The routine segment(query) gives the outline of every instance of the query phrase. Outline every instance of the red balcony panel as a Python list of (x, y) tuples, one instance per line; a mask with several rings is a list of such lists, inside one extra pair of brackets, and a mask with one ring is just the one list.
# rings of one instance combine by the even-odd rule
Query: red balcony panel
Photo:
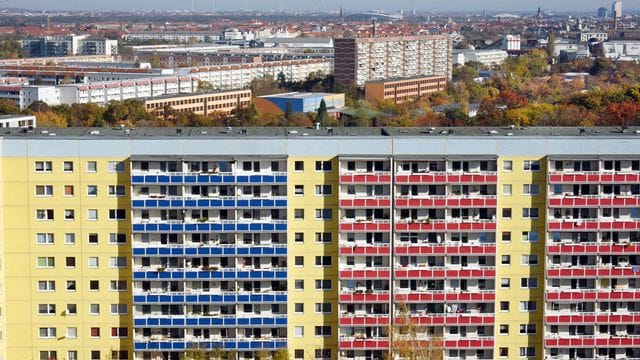
[(390, 294), (386, 293), (374, 294), (376, 293), (368, 294), (364, 293), (360, 294), (354, 294), (340, 294), (339, 297), (340, 302), (345, 303), (387, 303), (390, 299)]
[(395, 300), (399, 302), (441, 302), (445, 301), (445, 293), (413, 293), (411, 294), (395, 294)]
[(467, 339), (449, 340), (444, 340), (443, 344), (445, 348), (449, 349), (464, 348), (493, 348), (494, 344), (494, 340), (492, 339), (481, 339), (471, 340)]
[(390, 255), (390, 246), (341, 246), (339, 250), (340, 255)]
[(607, 337), (605, 338), (595, 338), (595, 345), (601, 347), (631, 347), (640, 346), (640, 337)]
[(445, 277), (450, 278), (491, 278), (495, 277), (495, 269), (472, 269), (450, 270), (435, 270), (432, 269), (428, 270), (396, 270), (396, 278), (441, 278)]
[(597, 296), (597, 292), (586, 292), (575, 290), (576, 291), (556, 292), (546, 292), (546, 299), (549, 301), (595, 301)]
[(389, 278), (390, 272), (389, 270), (343, 270), (339, 272), (340, 278), (345, 279), (385, 279)]
[(350, 317), (346, 316), (344, 317), (340, 317), (339, 321), (339, 325), (344, 326), (382, 326), (389, 325), (390, 321), (389, 316), (358, 316)]
[(557, 174), (553, 174), (549, 176), (549, 182), (552, 183), (561, 183), (562, 181), (562, 175)]
[(342, 350), (348, 350), (369, 349), (389, 349), (389, 340), (373, 340), (361, 339), (359, 340), (339, 340), (339, 348)]
[(598, 245), (598, 253), (613, 254), (636, 253), (640, 252), (640, 245)]
[(390, 224), (388, 223), (361, 222), (361, 223), (355, 222), (357, 223), (340, 223), (340, 231), (347, 232), (365, 232), (363, 231), (372, 232), (386, 232), (390, 230)]
[(390, 183), (391, 179), (391, 175), (385, 175), (363, 174), (357, 175), (340, 175), (340, 183), (361, 183), (365, 184), (372, 183)]
[(545, 318), (546, 322), (550, 324), (581, 324), (588, 323), (593, 324), (596, 319), (596, 315), (547, 315)]
[(581, 337), (579, 338), (555, 338), (545, 339), (545, 346), (548, 348), (559, 348), (580, 347), (593, 347), (595, 343), (595, 339), (588, 337)]

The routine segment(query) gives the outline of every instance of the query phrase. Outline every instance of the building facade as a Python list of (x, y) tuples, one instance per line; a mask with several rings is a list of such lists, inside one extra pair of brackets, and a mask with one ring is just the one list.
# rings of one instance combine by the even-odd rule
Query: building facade
[(334, 40), (334, 77), (341, 82), (364, 86), (365, 82), (390, 78), (398, 78), (439, 75), (451, 79), (452, 69), (452, 41), (450, 36), (444, 35), (432, 36), (375, 37), (369, 38), (347, 38)]
[(249, 106), (251, 102), (251, 89), (243, 89), (242, 90), (215, 92), (207, 92), (191, 94), (169, 95), (162, 96), (155, 98), (146, 99), (144, 103), (147, 111), (159, 115), (165, 115), (165, 110), (169, 108), (178, 113), (183, 112), (191, 112), (198, 115), (202, 115), (206, 116), (215, 113), (221, 113), (226, 115), (230, 115), (239, 109), (245, 108)]
[(448, 79), (443, 76), (433, 76), (431, 77), (422, 77), (398, 79), (392, 79), (377, 81), (372, 81), (366, 82), (364, 87), (366, 100), (371, 103), (375, 103), (389, 100), (396, 103), (400, 103), (417, 99), (423, 96), (427, 96), (435, 92), (445, 90)]
[(22, 50), (26, 57), (60, 57), (78, 55), (116, 55), (118, 52), (118, 41), (106, 39), (91, 39), (85, 35), (56, 35), (54, 36), (44, 36), (39, 38), (20, 40), (21, 44)]
[(285, 348), (290, 359), (382, 359), (406, 345), (444, 352), (444, 359), (639, 359), (640, 330), (638, 324), (640, 256), (640, 140), (635, 129), (517, 129), (238, 129), (225, 128), (141, 129), (60, 129), (27, 133), (9, 129), (2, 138), (2, 241), (0, 247), (0, 359), (178, 359), (188, 348), (226, 352), (239, 359), (253, 359)]

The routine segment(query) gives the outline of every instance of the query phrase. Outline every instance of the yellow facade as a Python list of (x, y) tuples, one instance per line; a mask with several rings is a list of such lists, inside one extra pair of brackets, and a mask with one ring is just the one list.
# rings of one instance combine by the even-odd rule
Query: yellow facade
[[(546, 158), (534, 157), (506, 157), (498, 159), (498, 196), (496, 270), (496, 302), (495, 341), (494, 358), (520, 359), (520, 348), (535, 347), (536, 358), (542, 358), (542, 340), (544, 333), (543, 321), (544, 303), (545, 222), (546, 210)], [(535, 289), (523, 288), (521, 282), (523, 278), (537, 278), (537, 285)], [(521, 334), (520, 326), (535, 323), (535, 334)], [(525, 170), (525, 161), (539, 161), (540, 170), (535, 171)], [(540, 212), (536, 218), (525, 218), (522, 209), (535, 208)], [(537, 185), (539, 189), (538, 195), (525, 195), (525, 185)], [(527, 311), (520, 308), (523, 301), (535, 301), (535, 311)], [(523, 261), (523, 256), (537, 255), (537, 265), (526, 265)], [(529, 241), (531, 232), (537, 232), (537, 241)], [(508, 310), (501, 310), (501, 302), (508, 302)], [(501, 285), (502, 279), (509, 279), (509, 287)], [(507, 333), (500, 333), (503, 325), (508, 326)], [(511, 215), (506, 214), (504, 209), (511, 209)], [(508, 265), (503, 256), (510, 256)]]
[[(102, 359), (109, 356), (113, 350), (128, 351), (128, 356), (132, 359), (131, 259), (130, 212), (128, 163), (126, 158), (4, 158), (2, 164), (3, 229), (2, 236), (2, 339), (0, 346), (0, 359), (42, 359), (41, 351), (54, 351), (58, 359)], [(125, 210), (127, 220), (109, 220), (109, 212), (116, 209)], [(111, 162), (124, 162), (126, 168), (121, 172), (109, 172), (107, 164)], [(36, 220), (38, 210), (53, 210), (53, 220)], [(109, 196), (109, 186), (117, 185), (124, 187), (124, 196)], [(110, 234), (125, 234), (125, 244), (110, 243)], [(127, 314), (111, 314), (114, 304), (123, 304)], [(35, 162), (45, 162), (45, 171), (36, 171)], [(116, 267), (116, 257), (125, 257), (126, 264)], [(117, 280), (124, 281), (127, 290), (115, 291), (111, 287), (124, 286)], [(90, 290), (91, 281), (98, 281), (98, 290)], [(112, 336), (112, 328), (127, 328), (115, 330), (123, 336)], [(95, 195), (89, 193), (89, 186), (98, 190)], [(95, 161), (97, 171), (87, 171), (93, 165)], [(90, 234), (93, 242), (97, 233), (97, 243), (89, 243)], [(67, 211), (73, 209), (73, 216)]]
[[(303, 351), (304, 359), (313, 359), (316, 351), (320, 349), (330, 350), (333, 358), (337, 356), (338, 331), (338, 240), (338, 161), (334, 158), (303, 157), (305, 158), (289, 158), (288, 185), (289, 226), (288, 235), (288, 300), (288, 346), (291, 357), (295, 356), (295, 351)], [(331, 209), (332, 216), (331, 220), (319, 220), (315, 218), (315, 209)], [(331, 290), (315, 290), (315, 279), (331, 279)], [(332, 330), (331, 336), (315, 336), (315, 326), (330, 326)], [(316, 171), (316, 161), (332, 161), (332, 171)], [(316, 185), (331, 185), (331, 195), (325, 196), (316, 194)], [(316, 266), (316, 256), (331, 256), (331, 266)], [(315, 312), (317, 303), (329, 303), (332, 312), (325, 314)], [(331, 233), (331, 242), (325, 243), (316, 241), (316, 233)], [(295, 219), (295, 209), (304, 209), (304, 219)], [(295, 290), (295, 280), (304, 280), (304, 290)], [(304, 264), (296, 267), (295, 258), (300, 256), (304, 257)], [(303, 185), (303, 195), (296, 195), (295, 185)], [(296, 327), (303, 326), (303, 336), (296, 336)], [(295, 303), (303, 304), (303, 312), (296, 312)], [(296, 162), (302, 162), (304, 170), (296, 171)], [(295, 241), (296, 233), (303, 234), (303, 241)]]

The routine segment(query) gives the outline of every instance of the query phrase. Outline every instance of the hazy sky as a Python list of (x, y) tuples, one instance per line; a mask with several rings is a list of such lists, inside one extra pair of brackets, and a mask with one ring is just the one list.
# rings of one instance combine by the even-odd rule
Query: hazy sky
[[(538, 6), (553, 11), (595, 11), (598, 7), (603, 6), (610, 8), (610, 1), (594, 0), (395, 0), (391, 2), (387, 0), (283, 0), (286, 8), (294, 10), (337, 10), (341, 5), (350, 10), (369, 9), (441, 10), (455, 10), (476, 11), (484, 8), (491, 11), (506, 11), (529, 10), (534, 11)], [(190, 10), (193, 2), (195, 10), (211, 10), (215, 3), (215, 9), (222, 10), (238, 10), (244, 8), (246, 1), (250, 10), (265, 9), (279, 9), (281, 0), (57, 0), (0, 0), (4, 6), (38, 9), (78, 9), (101, 10), (105, 9), (124, 10), (177, 10)], [(627, 1), (624, 2), (625, 8), (639, 8), (637, 1)]]

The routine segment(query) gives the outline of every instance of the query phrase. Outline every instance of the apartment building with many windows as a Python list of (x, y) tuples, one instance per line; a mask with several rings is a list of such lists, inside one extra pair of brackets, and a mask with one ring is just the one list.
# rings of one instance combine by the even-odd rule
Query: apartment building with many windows
[(235, 359), (254, 359), (285, 350), (290, 359), (383, 359), (407, 343), (444, 352), (444, 359), (640, 359), (638, 322), (640, 257), (640, 130), (547, 128), (514, 129), (268, 128), (76, 129), (7, 130), (1, 139), (2, 239), (0, 247), (0, 359), (178, 359), (189, 349), (225, 352)]

